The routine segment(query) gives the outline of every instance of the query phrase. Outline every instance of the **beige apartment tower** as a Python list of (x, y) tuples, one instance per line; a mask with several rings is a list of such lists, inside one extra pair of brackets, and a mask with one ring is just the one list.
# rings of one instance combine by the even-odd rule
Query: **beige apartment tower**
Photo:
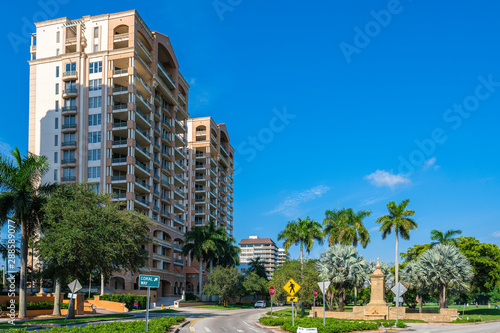
[[(150, 236), (154, 241), (147, 245), (150, 255), (145, 272), (161, 276), (161, 285), (154, 297), (174, 297), (186, 289), (186, 262), (181, 253), (186, 230), (192, 225), (191, 214), (196, 214), (195, 205), (189, 202), (188, 187), (196, 193), (196, 187), (188, 181), (187, 141), (197, 137), (197, 133), (187, 134), (189, 86), (179, 71), (179, 65), (168, 36), (151, 31), (135, 10), (118, 13), (83, 17), (77, 20), (62, 18), (36, 23), (36, 34), (32, 35), (30, 71), (29, 134), (29, 151), (48, 156), (51, 169), (43, 181), (67, 183), (86, 181), (97, 190), (114, 194), (117, 201), (123, 202), (126, 208), (148, 216), (153, 223)], [(215, 211), (215, 219), (232, 230), (232, 200), (228, 170), (232, 167), (232, 149), (228, 144), (227, 133), (223, 125), (213, 126), (210, 119), (207, 123), (207, 145), (200, 152), (205, 153), (204, 165), (212, 165), (211, 158), (216, 162), (212, 169), (204, 169), (204, 185), (214, 189), (216, 196), (206, 192), (204, 205), (200, 208), (210, 216)], [(124, 293), (128, 292), (143, 293), (137, 286), (138, 275), (120, 272), (112, 277), (105, 292)], [(210, 185), (213, 177), (216, 185)]]

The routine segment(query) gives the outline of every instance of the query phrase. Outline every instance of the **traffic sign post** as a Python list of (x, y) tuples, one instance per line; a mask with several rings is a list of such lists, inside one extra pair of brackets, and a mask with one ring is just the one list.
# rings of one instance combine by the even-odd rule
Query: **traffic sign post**
[(323, 326), (326, 326), (326, 322), (325, 311), (326, 311), (325, 306), (325, 295), (326, 291), (329, 287), (330, 283), (330, 281), (321, 281), (323, 282), (318, 282), (318, 284), (323, 294)]
[(315, 304), (316, 298), (318, 295), (318, 290), (316, 289), (314, 289), (313, 296), (314, 294), (313, 307), (313, 317), (315, 317), (316, 316), (315, 311)]
[(270, 286), (269, 291), (269, 293), (271, 297), (271, 317), (272, 319), (273, 311), (273, 297), (275, 293), (275, 288), (272, 286)]
[(65, 318), (65, 322), (66, 322), (71, 309), (73, 309), (73, 299), (76, 299), (76, 292), (82, 289), (82, 287), (78, 280), (76, 279), (69, 284), (68, 283), (68, 288), (69, 288), (71, 292), (70, 301), (68, 308), (68, 310)]
[(292, 279), (291, 279), (285, 284), (284, 288), (286, 292), (292, 296), (287, 298), (288, 301), (291, 301), (292, 305), (292, 324), (294, 327), (294, 304), (297, 300), (296, 296), (295, 298), (293, 297), (301, 288), (301, 286)]
[(140, 275), (139, 278), (139, 287), (147, 287), (147, 298), (146, 311), (146, 315), (145, 332), (148, 332), (149, 309), (150, 307), (150, 289), (153, 288), (159, 288), (160, 277), (159, 276), (147, 275)]
[(407, 288), (402, 285), (401, 282), (398, 282), (391, 290), (395, 295), (394, 301), (396, 302), (397, 312), (396, 321), (396, 325), (397, 327), (399, 316), (399, 303), (403, 301), (402, 297), (401, 297), (407, 290)]

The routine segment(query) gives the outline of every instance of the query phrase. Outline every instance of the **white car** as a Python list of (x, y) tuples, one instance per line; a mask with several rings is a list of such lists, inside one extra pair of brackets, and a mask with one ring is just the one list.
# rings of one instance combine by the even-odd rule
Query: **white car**
[(257, 301), (254, 306), (254, 308), (266, 308), (266, 302), (264, 301)]

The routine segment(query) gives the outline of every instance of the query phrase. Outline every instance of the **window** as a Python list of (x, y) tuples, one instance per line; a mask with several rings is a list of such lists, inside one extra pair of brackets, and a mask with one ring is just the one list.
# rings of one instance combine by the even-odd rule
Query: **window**
[(101, 158), (101, 149), (93, 149), (88, 151), (88, 161), (99, 161)]
[(65, 133), (63, 139), (64, 139), (63, 141), (68, 144), (74, 144), (74, 143), (76, 139), (75, 138), (75, 134), (73, 133)]
[(57, 31), (56, 34), (56, 43), (59, 43), (60, 41), (60, 31)]
[(56, 83), (55, 86), (55, 94), (58, 95), (59, 93), (59, 83)]
[(76, 81), (70, 80), (72, 81), (69, 81), (65, 82), (65, 90), (68, 90), (70, 93), (73, 89), (76, 93)]
[(56, 77), (59, 77), (59, 66), (56, 66)]
[(58, 129), (58, 124), (59, 126), (58, 122), (58, 118), (55, 118), (55, 129)]
[(92, 91), (98, 91), (102, 89), (102, 79), (96, 79), (94, 80), (89, 80), (89, 90)]
[(67, 125), (75, 124), (76, 118), (75, 116), (67, 116), (65, 117), (64, 118), (64, 124)]
[(55, 101), (55, 111), (58, 112), (59, 110), (59, 101)]
[(58, 152), (54, 152), (54, 164), (57, 164), (58, 162)]
[(99, 34), (99, 27), (94, 27), (94, 38), (98, 38)]
[(102, 61), (100, 61), (96, 62), (90, 63), (90, 74), (97, 73), (101, 73), (102, 71)]
[(89, 122), (89, 126), (92, 126), (101, 125), (101, 114), (93, 114), (95, 115), (90, 115), (88, 116)]
[(89, 189), (95, 191), (93, 192), (99, 193), (100, 191), (100, 184), (98, 183), (94, 184), (89, 184)]
[(95, 132), (89, 132), (88, 143), (100, 143), (101, 141), (101, 132), (99, 131)]
[(101, 107), (102, 101), (102, 97), (100, 96), (96, 96), (98, 97), (89, 97), (89, 108), (97, 108)]
[(64, 168), (63, 171), (63, 179), (71, 181), (75, 179), (75, 168)]
[(94, 44), (94, 52), (98, 52), (99, 50), (98, 44)]
[(58, 146), (58, 135), (55, 135), (54, 140), (55, 138), (54, 145), (57, 146)]
[(58, 179), (58, 169), (54, 169), (54, 181), (57, 181)]
[(76, 63), (67, 63), (66, 66), (66, 71), (76, 71)]
[(59, 52), (60, 52), (58, 47), (56, 50), (56, 56), (59, 56)]
[(89, 167), (88, 170), (88, 179), (95, 178), (99, 178), (100, 176), (100, 168), (99, 166), (97, 167)]

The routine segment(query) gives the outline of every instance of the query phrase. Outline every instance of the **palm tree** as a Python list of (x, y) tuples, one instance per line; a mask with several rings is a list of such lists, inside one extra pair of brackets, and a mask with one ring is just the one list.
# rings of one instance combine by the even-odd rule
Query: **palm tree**
[(463, 234), (461, 230), (449, 230), (444, 233), (443, 232), (436, 229), (435, 229), (431, 231), (431, 240), (433, 240), (436, 242), (432, 242), (431, 245), (433, 247), (438, 244), (444, 244), (442, 245), (451, 244), (456, 245), (456, 239), (454, 236)]
[[(0, 245), (0, 255), (5, 262), (5, 264), (4, 269), (6, 270), (6, 274), (7, 276), (9, 271), (8, 267), (8, 264), (7, 260), (9, 252), (9, 246), (8, 239), (4, 239)], [(20, 255), (20, 251), (19, 247), (15, 246), (14, 247), (13, 249), (14, 253), (15, 257), (16, 256)], [(18, 242), (17, 239), (14, 244)]]
[(349, 209), (335, 210), (327, 210), (325, 213), (325, 218), (323, 222), (325, 234), (329, 234), (329, 245), (332, 246), (333, 244), (350, 245), (357, 246), (359, 241), (364, 249), (370, 241), (370, 236), (368, 231), (363, 224), (363, 219), (371, 215), (371, 211), (367, 210), (361, 210), (357, 212), (350, 208)]
[(278, 236), (278, 241), (284, 240), (284, 244), (285, 252), (287, 252), (292, 245), (300, 244), (300, 250), (301, 272), (303, 269), (303, 258), (304, 244), (308, 254), (311, 250), (315, 239), (322, 245), (324, 236), (321, 225), (308, 217), (303, 220), (299, 218), (297, 221), (292, 221), (288, 222), (286, 227)]
[(365, 258), (360, 255), (355, 247), (350, 245), (344, 246), (337, 244), (328, 248), (321, 256), (317, 266), (320, 278), (324, 281), (330, 281), (338, 287), (339, 295), (339, 311), (344, 312), (344, 301), (345, 297), (344, 290), (344, 286), (349, 283), (354, 284), (360, 281), (365, 281), (369, 276), (367, 268), (368, 264)]
[(420, 267), (422, 277), (438, 288), (440, 296), (440, 307), (443, 308), (447, 307), (446, 297), (446, 289), (452, 287), (460, 291), (468, 290), (470, 287), (469, 283), (474, 276), (472, 268), (469, 261), (461, 252), (458, 248), (453, 245), (443, 245), (439, 244), (423, 253), (416, 262)]
[(430, 287), (430, 284), (421, 265), (420, 265), (415, 261), (410, 261), (403, 269), (401, 273), (402, 277), (402, 281), (406, 283), (410, 287), (415, 288), (417, 293), (417, 301), (419, 305), (419, 313), (422, 313), (423, 305), (423, 296), (424, 292), (427, 292)]
[(49, 167), (46, 156), (39, 156), (29, 153), (23, 157), (17, 147), (12, 152), (12, 159), (5, 156), (0, 156), (0, 188), (2, 191), (0, 194), (0, 224), (3, 225), (9, 220), (14, 221), (17, 229), (21, 229), (21, 255), (19, 297), (19, 318), (26, 318), (26, 289), (28, 246), (28, 239), (37, 232), (41, 215), (41, 209), (45, 199), (43, 195), (48, 193), (55, 187), (52, 185), (42, 185), (41, 180), (48, 170)]
[(216, 256), (220, 234), (214, 232), (215, 228), (212, 221), (209, 225), (203, 226), (195, 226), (185, 233), (185, 244), (183, 247), (183, 255), (190, 255), (192, 261), (195, 257), (199, 263), (199, 297), (202, 298), (203, 272), (203, 262), (213, 261)]
[(399, 253), (398, 251), (399, 235), (406, 240), (410, 239), (409, 232), (413, 229), (417, 229), (418, 225), (411, 217), (416, 213), (412, 210), (408, 210), (406, 209), (410, 201), (409, 199), (403, 200), (398, 206), (393, 200), (387, 204), (389, 214), (381, 217), (375, 222), (381, 223), (380, 232), (382, 232), (382, 238), (385, 239), (393, 230), (396, 236), (395, 257), (395, 285), (399, 282), (398, 276), (399, 272)]
[(265, 267), (265, 262), (260, 259), (262, 258), (258, 257), (256, 258), (251, 260), (249, 264), (248, 273), (254, 272), (259, 276), (267, 280), (267, 273)]
[(233, 245), (236, 241), (232, 236), (227, 235), (223, 228), (219, 227), (218, 233), (219, 237), (217, 243), (217, 253), (215, 253), (216, 258), (214, 262), (215, 266), (234, 267), (239, 264), (240, 247)]

